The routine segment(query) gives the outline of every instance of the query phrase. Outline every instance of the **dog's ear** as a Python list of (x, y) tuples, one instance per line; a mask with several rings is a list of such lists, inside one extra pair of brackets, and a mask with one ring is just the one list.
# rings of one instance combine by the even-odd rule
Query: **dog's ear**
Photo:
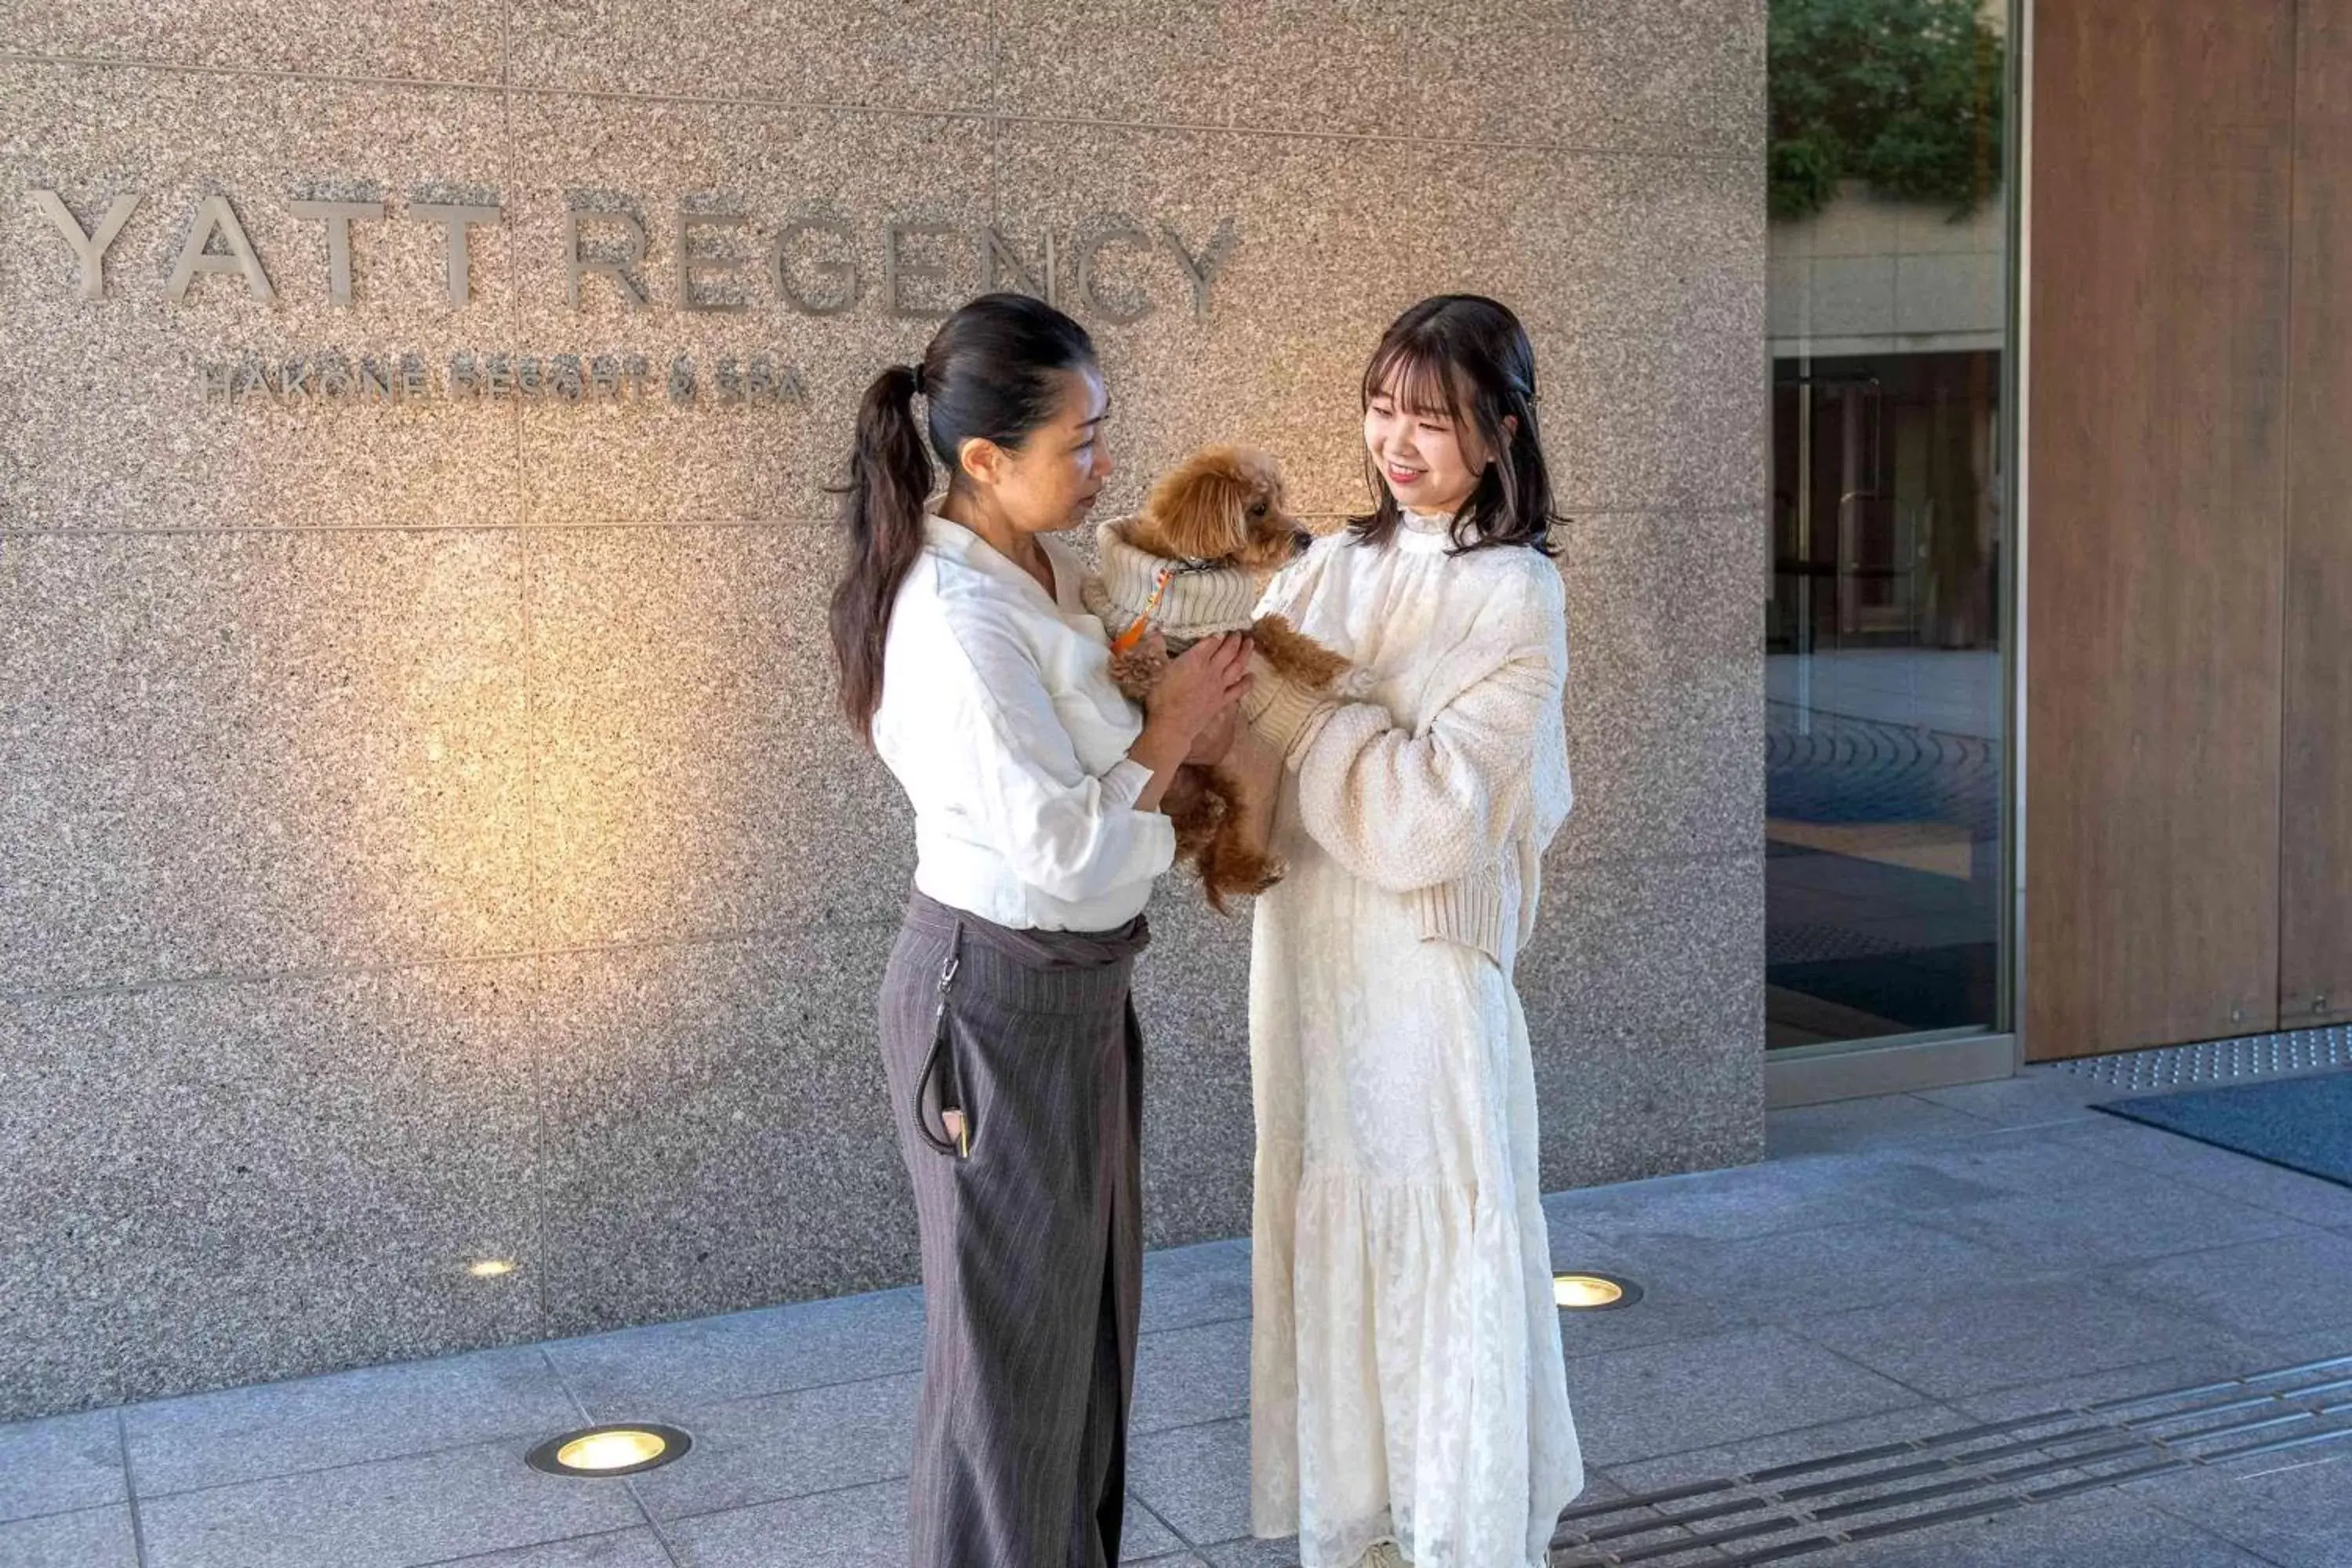
[(1286, 482), (1278, 468), (1269, 459), (1265, 459), (1261, 468), (1262, 493), (1270, 512), (1286, 525), (1291, 525), (1291, 515), (1288, 510)]
[(1178, 557), (1198, 560), (1220, 560), (1243, 548), (1251, 538), (1247, 512), (1260, 487), (1234, 453), (1225, 447), (1202, 451), (1163, 482), (1150, 507), (1168, 551)]
[(1235, 448), (1235, 471), (1242, 476), (1251, 490), (1246, 505), (1261, 509), (1255, 517), (1245, 517), (1242, 525), (1246, 533), (1255, 534), (1264, 532), (1268, 525), (1265, 520), (1272, 517), (1275, 527), (1290, 527), (1284, 479), (1279, 466), (1270, 455), (1254, 447)]

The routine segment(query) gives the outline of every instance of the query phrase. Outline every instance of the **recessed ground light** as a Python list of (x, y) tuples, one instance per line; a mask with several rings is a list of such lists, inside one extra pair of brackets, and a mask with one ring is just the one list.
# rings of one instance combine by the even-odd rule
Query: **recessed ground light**
[(1588, 1310), (1614, 1309), (1633, 1305), (1643, 1298), (1642, 1287), (1633, 1281), (1615, 1276), (1590, 1272), (1557, 1273), (1554, 1278), (1554, 1298), (1559, 1308)]
[(474, 1277), (486, 1279), (504, 1276), (514, 1271), (518, 1266), (512, 1260), (501, 1258), (486, 1258), (475, 1262), (468, 1266), (468, 1273)]
[(594, 1427), (560, 1435), (537, 1445), (525, 1458), (530, 1467), (553, 1476), (606, 1478), (635, 1474), (673, 1462), (690, 1449), (691, 1437), (681, 1429), (656, 1424), (622, 1424)]

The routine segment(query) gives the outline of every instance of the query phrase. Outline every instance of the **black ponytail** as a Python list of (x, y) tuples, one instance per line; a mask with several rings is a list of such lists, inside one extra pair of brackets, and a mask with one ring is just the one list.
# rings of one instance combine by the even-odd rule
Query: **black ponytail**
[[(1058, 310), (1027, 295), (991, 294), (965, 304), (940, 327), (918, 364), (889, 366), (868, 386), (860, 403), (847, 482), (839, 489), (849, 556), (831, 604), (830, 630), (839, 671), (839, 694), (845, 716), (870, 745), (873, 719), (881, 700), (887, 635), (895, 601), (925, 543), (923, 517), (935, 480), (932, 454), (956, 484), (961, 447), (975, 437), (1014, 450), (1055, 414), (1062, 391), (1056, 374), (1093, 365), (1095, 350), (1084, 329)], [(919, 426), (913, 405), (919, 393), (928, 406)]]
[(871, 720), (880, 698), (884, 638), (895, 596), (923, 547), (922, 514), (933, 484), (933, 469), (912, 409), (919, 372), (896, 364), (877, 376), (861, 399), (842, 512), (848, 539), (848, 564), (833, 595), (829, 626), (840, 673), (839, 696), (845, 716), (870, 741)]

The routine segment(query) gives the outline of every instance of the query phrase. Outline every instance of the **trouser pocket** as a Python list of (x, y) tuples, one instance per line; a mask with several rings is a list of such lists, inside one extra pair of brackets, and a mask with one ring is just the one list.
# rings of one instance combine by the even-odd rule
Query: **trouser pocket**
[(940, 971), (929, 1047), (915, 1085), (912, 1120), (919, 1134), (934, 1152), (957, 1159), (969, 1159), (975, 1131), (959, 1058), (951, 1003), (953, 981), (960, 964), (962, 928), (959, 925)]

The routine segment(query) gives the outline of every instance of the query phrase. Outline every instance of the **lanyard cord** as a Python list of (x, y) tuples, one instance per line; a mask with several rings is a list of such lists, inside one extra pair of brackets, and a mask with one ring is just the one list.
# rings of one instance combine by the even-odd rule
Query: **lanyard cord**
[(1157, 574), (1153, 587), (1141, 611), (1133, 622), (1110, 643), (1113, 654), (1124, 654), (1131, 651), (1145, 637), (1171, 582), (1178, 576), (1215, 569), (1214, 561), (1198, 560), (1170, 563), (1162, 566)]
[(1140, 614), (1110, 645), (1114, 654), (1127, 654), (1139, 645), (1149, 631), (1152, 618), (1163, 598), (1169, 584), (1181, 569), (1177, 564), (1171, 563), (1162, 567), (1157, 574), (1153, 588)]

